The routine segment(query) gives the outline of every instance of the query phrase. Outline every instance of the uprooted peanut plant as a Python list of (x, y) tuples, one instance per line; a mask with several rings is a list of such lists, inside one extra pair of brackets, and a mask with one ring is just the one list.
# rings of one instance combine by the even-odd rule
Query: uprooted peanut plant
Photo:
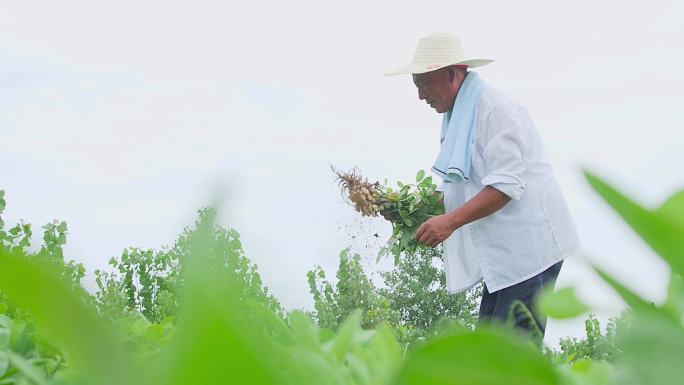
[(378, 182), (371, 183), (358, 173), (356, 169), (346, 172), (342, 172), (334, 168), (333, 169), (340, 187), (356, 210), (364, 216), (376, 216), (381, 215), (392, 223), (393, 228), (392, 235), (385, 246), (380, 251), (378, 259), (391, 253), (397, 264), (401, 253), (414, 253), (418, 247), (426, 247), (415, 240), (415, 235), (417, 230), (423, 222), (434, 216), (443, 214), (444, 210), (441, 202), (442, 194), (436, 191), (437, 186), (433, 184), (431, 176), (425, 176), (423, 169), (417, 173), (415, 184), (405, 184), (398, 181), (396, 189), (387, 186), (387, 180), (382, 184)]

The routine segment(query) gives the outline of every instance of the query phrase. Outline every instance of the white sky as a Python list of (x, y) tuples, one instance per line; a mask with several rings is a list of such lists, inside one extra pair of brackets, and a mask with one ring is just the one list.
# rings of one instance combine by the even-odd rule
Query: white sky
[[(376, 270), (375, 253), (391, 229), (380, 220), (363, 221), (343, 202), (329, 171), (329, 163), (345, 169), (357, 166), (371, 179), (411, 180), (419, 169), (429, 169), (437, 153), (440, 116), (419, 101), (409, 76), (384, 77), (380, 74), (409, 62), (418, 38), (435, 30), (448, 30), (461, 37), (468, 55), (498, 60), (478, 71), (486, 82), (526, 104), (541, 133), (583, 240), (585, 258), (606, 268), (639, 292), (656, 301), (663, 297), (668, 270), (592, 192), (579, 174), (582, 166), (591, 168), (648, 205), (656, 205), (684, 184), (684, 175), (675, 166), (683, 163), (684, 81), (684, 4), (679, 1), (579, 1), (567, 2), (533, 1), (421, 2), (419, 8), (394, 1), (299, 2), (139, 1), (96, 2), (85, 1), (0, 1), (0, 188), (7, 192), (6, 224), (22, 219), (34, 224), (37, 245), (40, 241), (39, 226), (57, 217), (70, 223), (66, 255), (86, 264), (92, 287), (92, 273), (127, 246), (156, 247), (169, 244), (219, 186), (231, 191), (223, 224), (239, 230), (247, 255), (258, 265), (267, 286), (290, 308), (311, 306), (305, 273), (320, 264), (333, 275), (339, 251), (348, 245), (367, 258), (367, 267)], [(567, 260), (558, 286), (574, 285), (602, 318), (619, 313), (622, 304), (588, 269), (581, 257)], [(583, 335), (583, 319), (550, 323), (546, 340), (552, 343), (564, 335)]]

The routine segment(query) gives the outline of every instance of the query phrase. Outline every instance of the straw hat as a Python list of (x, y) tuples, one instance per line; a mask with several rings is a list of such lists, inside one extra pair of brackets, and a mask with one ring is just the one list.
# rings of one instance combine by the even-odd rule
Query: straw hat
[(449, 33), (437, 31), (430, 34), (420, 39), (417, 46), (412, 62), (408, 65), (399, 69), (385, 74), (385, 75), (408, 74), (417, 74), (429, 72), (452, 65), (466, 65), (469, 67), (480, 67), (492, 62), (495, 60), (483, 59), (466, 59), (460, 40), (455, 36)]

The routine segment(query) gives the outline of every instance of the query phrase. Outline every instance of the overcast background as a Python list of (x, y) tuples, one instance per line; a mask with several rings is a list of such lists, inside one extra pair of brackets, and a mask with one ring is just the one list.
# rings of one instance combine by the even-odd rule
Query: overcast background
[[(288, 308), (312, 308), (305, 272), (319, 264), (334, 275), (339, 251), (348, 246), (363, 255), (370, 272), (390, 265), (374, 263), (377, 251), (389, 234), (391, 226), (379, 219), (361, 220), (342, 200), (328, 165), (344, 168), (359, 167), (370, 179), (411, 180), (419, 169), (429, 169), (437, 154), (440, 116), (419, 99), (409, 76), (384, 77), (380, 74), (408, 63), (419, 37), (438, 29), (458, 34), (469, 57), (497, 59), (478, 71), (487, 83), (504, 91), (528, 107), (539, 129), (583, 241), (583, 252), (565, 263), (558, 287), (573, 285), (604, 321), (624, 306), (588, 269), (588, 260), (615, 274), (630, 287), (656, 301), (662, 300), (669, 271), (588, 187), (581, 174), (583, 166), (594, 171), (649, 206), (656, 205), (682, 186), (684, 99), (684, 4), (680, 1), (495, 1), (403, 2), (195, 1), (0, 1), (0, 188), (6, 191), (5, 221), (9, 226), (21, 219), (34, 224), (36, 246), (40, 244), (40, 225), (59, 217), (70, 224), (66, 256), (86, 264), (88, 288), (94, 288), (93, 270), (107, 268), (107, 261), (128, 246), (155, 248), (171, 244), (182, 228), (194, 222), (196, 209), (208, 203), (217, 188), (230, 191), (221, 223), (240, 231), (246, 253), (258, 265), (266, 284)], [(563, 335), (583, 336), (583, 319), (550, 323), (546, 341), (552, 345)]]

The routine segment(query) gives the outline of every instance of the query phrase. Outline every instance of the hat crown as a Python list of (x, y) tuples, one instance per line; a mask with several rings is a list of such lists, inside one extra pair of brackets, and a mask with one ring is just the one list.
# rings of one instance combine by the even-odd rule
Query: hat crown
[(413, 60), (414, 63), (440, 63), (453, 62), (465, 59), (465, 54), (460, 40), (454, 35), (448, 32), (436, 31), (420, 39), (416, 48)]
[(407, 74), (419, 74), (437, 70), (452, 65), (462, 65), (472, 68), (484, 66), (492, 62), (494, 60), (486, 59), (466, 59), (461, 41), (454, 35), (447, 32), (437, 31), (425, 36), (419, 40), (412, 62), (408, 65), (386, 74), (386, 75)]

